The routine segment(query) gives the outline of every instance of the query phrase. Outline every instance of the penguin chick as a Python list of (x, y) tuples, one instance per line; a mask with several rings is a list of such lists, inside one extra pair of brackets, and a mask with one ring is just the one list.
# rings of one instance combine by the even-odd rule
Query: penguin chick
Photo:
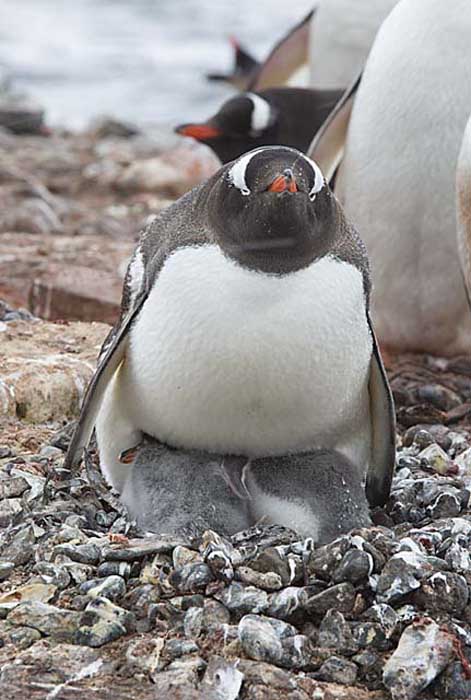
[(299, 88), (276, 88), (255, 92), (245, 92), (226, 101), (215, 115), (209, 118), (206, 122), (183, 124), (174, 130), (184, 136), (189, 136), (209, 146), (224, 164), (231, 161), (248, 151), (259, 146), (278, 144), (293, 147), (305, 152), (312, 139), (344, 92), (340, 90), (327, 90), (323, 91)]
[(177, 450), (156, 441), (147, 440), (138, 448), (135, 461), (129, 468), (129, 472), (121, 497), (130, 514), (142, 529), (159, 533), (184, 535), (194, 537), (199, 535), (207, 529), (212, 529), (224, 535), (231, 535), (250, 526), (247, 503), (249, 498), (246, 493), (238, 490), (237, 485), (242, 481), (237, 474), (247, 462), (247, 458), (217, 455), (191, 450)]
[(335, 450), (320, 449), (311, 452), (274, 458), (253, 459), (244, 472), (243, 480), (251, 496), (250, 507), (254, 519), (286, 526), (306, 537), (310, 537), (318, 544), (325, 544), (351, 529), (370, 525), (369, 510), (361, 475), (352, 462)]

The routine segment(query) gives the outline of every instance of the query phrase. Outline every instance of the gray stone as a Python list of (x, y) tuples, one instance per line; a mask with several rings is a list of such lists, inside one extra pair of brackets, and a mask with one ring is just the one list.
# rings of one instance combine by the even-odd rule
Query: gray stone
[(356, 680), (358, 670), (356, 664), (352, 662), (337, 656), (332, 656), (323, 663), (316, 675), (320, 679), (344, 685), (353, 685)]
[(40, 602), (32, 601), (19, 603), (8, 615), (7, 619), (9, 624), (22, 627), (26, 626), (35, 629), (44, 635), (49, 636), (58, 641), (74, 642), (80, 618), (80, 614), (73, 611), (61, 609), (51, 605)]
[(226, 588), (215, 594), (215, 598), (220, 602), (232, 613), (240, 617), (249, 613), (260, 613), (265, 611), (268, 606), (268, 597), (267, 593), (252, 586), (246, 586), (237, 582), (233, 582)]
[(355, 590), (351, 583), (340, 583), (329, 588), (309, 598), (305, 607), (309, 613), (316, 616), (322, 616), (330, 609), (345, 613), (351, 612), (353, 608), (355, 600)]

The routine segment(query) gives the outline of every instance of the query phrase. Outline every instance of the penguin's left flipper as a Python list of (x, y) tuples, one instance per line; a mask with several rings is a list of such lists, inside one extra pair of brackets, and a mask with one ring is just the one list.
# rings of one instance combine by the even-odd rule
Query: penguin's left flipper
[(361, 81), (362, 71), (347, 89), (314, 137), (307, 151), (307, 155), (319, 165), (327, 181), (331, 185), (336, 172), (343, 158), (348, 129), (355, 96)]
[(371, 426), (371, 442), (370, 463), (366, 480), (366, 495), (371, 507), (383, 505), (389, 497), (395, 464), (395, 415), (393, 399), (372, 324), (368, 312), (368, 321), (373, 341), (373, 350), (370, 369), (369, 386)]
[(247, 88), (251, 91), (283, 86), (295, 72), (308, 61), (310, 25), (316, 12), (313, 8), (305, 17), (277, 42), (257, 71)]

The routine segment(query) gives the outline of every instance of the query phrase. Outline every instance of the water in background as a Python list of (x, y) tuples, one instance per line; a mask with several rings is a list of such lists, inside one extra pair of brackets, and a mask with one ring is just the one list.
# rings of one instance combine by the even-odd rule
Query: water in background
[(106, 114), (141, 124), (172, 124), (208, 116), (231, 92), (230, 87), (205, 81), (205, 72), (224, 72), (231, 67), (232, 55), (227, 36), (233, 34), (260, 59), (280, 36), (311, 9), (313, 0), (119, 0), (4, 0), (0, 7), (0, 66), (5, 66), (13, 79), (14, 86), (31, 94), (47, 109), (47, 123), (81, 128), (97, 115)]

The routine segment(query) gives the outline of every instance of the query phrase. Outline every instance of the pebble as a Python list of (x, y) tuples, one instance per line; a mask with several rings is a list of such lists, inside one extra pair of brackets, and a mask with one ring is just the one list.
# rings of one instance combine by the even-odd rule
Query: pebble
[(240, 566), (237, 570), (238, 577), (244, 584), (253, 585), (263, 590), (270, 592), (279, 590), (284, 586), (280, 574), (273, 572), (268, 572), (264, 573), (256, 571), (249, 567)]
[(23, 506), (21, 500), (17, 498), (8, 498), (0, 501), (0, 528), (7, 528), (17, 521), (18, 521), (19, 517), (23, 512)]
[(333, 655), (323, 663), (315, 675), (315, 677), (325, 681), (342, 684), (343, 685), (352, 685), (356, 682), (358, 670), (356, 664), (343, 658)]
[(454, 616), (460, 614), (467, 604), (469, 595), (467, 582), (465, 578), (458, 574), (450, 572), (437, 572), (421, 583), (420, 589), (415, 592), (414, 597), (414, 602), (423, 609), (429, 612), (446, 612)]
[(0, 482), (0, 500), (4, 499), (17, 498), (21, 496), (24, 492), (30, 488), (28, 482), (25, 478), (21, 477), (9, 477), (11, 478), (1, 479)]
[(366, 579), (373, 572), (374, 562), (371, 556), (366, 551), (355, 549), (347, 551), (338, 567), (334, 570), (332, 578), (334, 582), (338, 583), (348, 581), (354, 584)]
[(436, 443), (432, 443), (426, 447), (419, 453), (418, 457), (426, 461), (434, 471), (440, 474), (447, 474), (451, 466), (451, 461), (445, 451)]
[(62, 544), (54, 547), (54, 557), (60, 554), (67, 556), (73, 561), (83, 564), (92, 565), (98, 564), (101, 558), (100, 548), (93, 544), (84, 544), (78, 545), (66, 544)]
[(134, 614), (116, 605), (104, 597), (98, 597), (93, 599), (87, 606), (80, 619), (80, 625), (77, 631), (76, 638), (76, 643), (92, 647), (99, 647), (124, 635), (135, 627), (135, 618)]
[(355, 654), (359, 649), (359, 644), (354, 638), (350, 625), (346, 621), (342, 613), (336, 610), (329, 610), (325, 615), (320, 624), (317, 643), (321, 647), (330, 648), (343, 655), (349, 656)]
[(412, 700), (437, 677), (450, 661), (453, 655), (453, 643), (450, 635), (435, 622), (429, 618), (424, 618), (407, 627), (402, 634), (397, 648), (386, 662), (383, 674), (383, 683), (389, 689), (393, 700)]
[(169, 580), (172, 586), (180, 593), (191, 593), (203, 589), (214, 579), (212, 571), (207, 564), (195, 562), (187, 564), (180, 568), (175, 570), (171, 575)]
[(351, 583), (339, 583), (309, 598), (305, 607), (309, 613), (316, 616), (321, 616), (331, 609), (344, 613), (350, 613), (353, 609), (355, 601), (355, 589)]
[(215, 598), (223, 604), (229, 611), (237, 616), (242, 616), (251, 613), (260, 613), (265, 611), (268, 606), (268, 594), (264, 591), (258, 589), (253, 586), (247, 586), (237, 582), (233, 582), (219, 593), (215, 593)]
[(123, 578), (117, 575), (111, 575), (103, 579), (92, 579), (85, 582), (78, 589), (92, 598), (96, 598), (101, 596), (110, 600), (114, 601), (123, 596), (126, 592), (126, 584)]
[[(397, 602), (402, 598), (420, 587), (420, 581), (425, 577), (432, 574), (439, 561), (416, 552), (404, 551), (395, 555), (388, 561), (379, 577), (376, 590), (378, 602), (391, 603)], [(444, 562), (441, 562), (442, 568), (446, 568)]]
[(282, 590), (271, 594), (268, 598), (268, 606), (266, 612), (269, 616), (286, 620), (290, 620), (295, 617), (299, 617), (300, 614), (303, 615), (307, 605), (309, 596), (306, 588), (296, 587), (287, 587)]
[(45, 636), (49, 636), (58, 641), (74, 642), (79, 620), (79, 613), (72, 611), (61, 609), (43, 602), (32, 601), (30, 602), (22, 602), (12, 609), (7, 618), (9, 624), (22, 627), (26, 626), (35, 629)]

